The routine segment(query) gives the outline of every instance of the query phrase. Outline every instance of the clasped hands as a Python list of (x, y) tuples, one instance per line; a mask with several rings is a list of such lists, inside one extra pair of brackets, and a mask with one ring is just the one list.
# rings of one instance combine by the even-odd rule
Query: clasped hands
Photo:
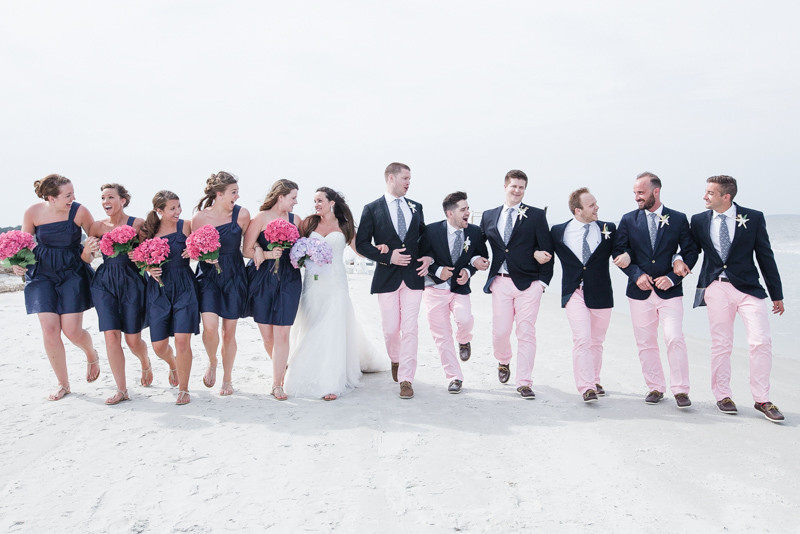
[[(411, 255), (404, 253), (407, 248), (403, 247), (392, 251), (390, 263), (391, 264), (399, 266), (408, 266), (411, 262)], [(429, 267), (433, 262), (433, 258), (429, 256), (424, 256), (415, 260), (422, 264), (416, 268), (417, 274), (422, 277), (427, 275)], [(381, 253), (385, 253), (381, 247), (386, 247), (386, 251), (388, 252), (388, 245), (379, 245), (375, 247), (380, 249)]]

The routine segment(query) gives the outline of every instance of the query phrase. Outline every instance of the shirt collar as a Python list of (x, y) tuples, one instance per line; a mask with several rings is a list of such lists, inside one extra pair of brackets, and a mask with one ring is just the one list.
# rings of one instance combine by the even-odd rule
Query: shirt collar
[(388, 192), (384, 194), (384, 196), (388, 204), (389, 203), (390, 204), (399, 199), (404, 199), (404, 197), (396, 197)]
[[(726, 217), (726, 218), (735, 219), (737, 214), (735, 204), (732, 203), (730, 208), (724, 212), (722, 213), (727, 216)], [(721, 214), (717, 212), (712, 210), (713, 212), (713, 216), (715, 217)]]
[(580, 221), (575, 217), (574, 216), (571, 222), (581, 227), (583, 227), (587, 224), (593, 224), (592, 222), (588, 223), (585, 223)]
[(656, 210), (651, 212), (650, 210), (644, 210), (648, 217), (650, 213), (654, 213), (659, 217), (663, 216), (662, 215), (663, 210), (664, 206), (662, 203)]
[(449, 221), (447, 221), (447, 225), (448, 235), (452, 234), (463, 229), (460, 228), (457, 228), (452, 226)]
[(514, 209), (519, 210), (520, 206), (521, 206), (521, 202), (518, 203), (512, 206), (508, 206), (508, 205), (504, 203), (503, 207), (503, 211), (505, 211), (509, 208), (513, 208)]

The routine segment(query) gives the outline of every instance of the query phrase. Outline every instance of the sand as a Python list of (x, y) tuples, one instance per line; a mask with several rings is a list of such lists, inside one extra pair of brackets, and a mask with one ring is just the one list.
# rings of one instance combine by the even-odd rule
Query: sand
[[(746, 351), (735, 349), (733, 387), (740, 414), (732, 417), (717, 412), (711, 392), (707, 342), (689, 338), (693, 408), (681, 412), (669, 393), (659, 405), (648, 406), (628, 317), (615, 311), (608, 333), (602, 377), (608, 396), (593, 405), (583, 404), (572, 378), (570, 330), (556, 290), (546, 292), (537, 325), (539, 345), (534, 372), (535, 401), (522, 400), (511, 385), (499, 385), (491, 349), (490, 296), (473, 292), (476, 321), (472, 358), (465, 364), (464, 393), (451, 396), (422, 312), (415, 398), (402, 401), (388, 372), (364, 375), (363, 386), (333, 402), (299, 399), (278, 402), (268, 395), (272, 368), (252, 320), (240, 320), (233, 396), (224, 398), (201, 384), (207, 361), (199, 335), (193, 338), (192, 403), (182, 407), (173, 405), (177, 391), (167, 384), (167, 365), (151, 354), (156, 378), (151, 388), (140, 387), (138, 360), (126, 350), (130, 401), (110, 408), (103, 403), (115, 388), (105, 357), (99, 381), (85, 383), (85, 359), (79, 349), (66, 344), (72, 394), (57, 403), (45, 400), (56, 382), (43, 350), (37, 317), (25, 315), (22, 292), (0, 293), (5, 356), (0, 365), (0, 529), (4, 532), (421, 532), (612, 531), (795, 532), (800, 511), (800, 464), (795, 457), (800, 442), (800, 373), (796, 362), (776, 355), (772, 376), (773, 399), (788, 419), (783, 425), (769, 423), (751, 407)], [(377, 344), (381, 339), (376, 298), (369, 295), (369, 275), (350, 275), (351, 290), (359, 317)], [(84, 321), (102, 355), (104, 350), (94, 311), (88, 311)]]

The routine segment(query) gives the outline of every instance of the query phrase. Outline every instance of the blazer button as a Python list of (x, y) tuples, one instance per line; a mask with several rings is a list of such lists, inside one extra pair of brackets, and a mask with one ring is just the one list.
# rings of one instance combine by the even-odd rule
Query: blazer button
[(653, 263), (653, 264), (657, 262), (654, 260), (652, 260), (651, 263)]
[(507, 253), (510, 251), (507, 249), (505, 249), (504, 252)]
[(584, 265), (583, 270), (586, 270), (588, 268), (585, 266)]
[(726, 269), (727, 269), (727, 265), (723, 265), (723, 268)]

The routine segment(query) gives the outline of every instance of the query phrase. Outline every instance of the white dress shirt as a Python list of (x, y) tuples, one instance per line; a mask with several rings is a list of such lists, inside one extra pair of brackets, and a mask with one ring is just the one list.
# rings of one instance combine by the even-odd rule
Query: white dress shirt
[[(395, 230), (399, 236), (398, 227), (397, 204), (396, 200), (399, 199), (389, 193), (385, 193), (384, 197), (387, 204), (389, 213)], [(407, 231), (411, 223), (412, 213), (410, 208), (404, 197), (400, 197), (401, 201), (400, 203), (401, 209), (404, 215)]]
[[(456, 238), (456, 232), (459, 231), (463, 232), (462, 237), (463, 241), (466, 242), (466, 235), (464, 229), (456, 228), (451, 225), (447, 221), (447, 231), (448, 251), (452, 251)], [(451, 289), (450, 280), (444, 282), (433, 286), (435, 289), (444, 289), (448, 290)], [(440, 278), (443, 268), (443, 267), (439, 267), (434, 275)], [(454, 270), (451, 277), (457, 278), (460, 276), (460, 272)], [(468, 277), (471, 275), (467, 269), (467, 271)]]
[[(497, 223), (497, 228), (501, 237), (501, 239), (504, 238), (504, 233), (507, 219), (509, 215), (509, 210), (515, 210), (512, 212), (515, 217), (519, 217), (519, 209), (521, 205), (521, 201), (513, 206), (508, 206), (504, 204), (499, 216)], [(497, 273), (508, 274), (506, 262), (504, 261)], [(512, 221), (512, 230), (514, 225), (517, 221)]]
[[(583, 223), (574, 218), (566, 226), (563, 238), (564, 244), (574, 253), (578, 260), (583, 261), (583, 237), (586, 223)], [(600, 244), (602, 236), (599, 226), (595, 222), (591, 222), (589, 231), (586, 239), (592, 254)]]

